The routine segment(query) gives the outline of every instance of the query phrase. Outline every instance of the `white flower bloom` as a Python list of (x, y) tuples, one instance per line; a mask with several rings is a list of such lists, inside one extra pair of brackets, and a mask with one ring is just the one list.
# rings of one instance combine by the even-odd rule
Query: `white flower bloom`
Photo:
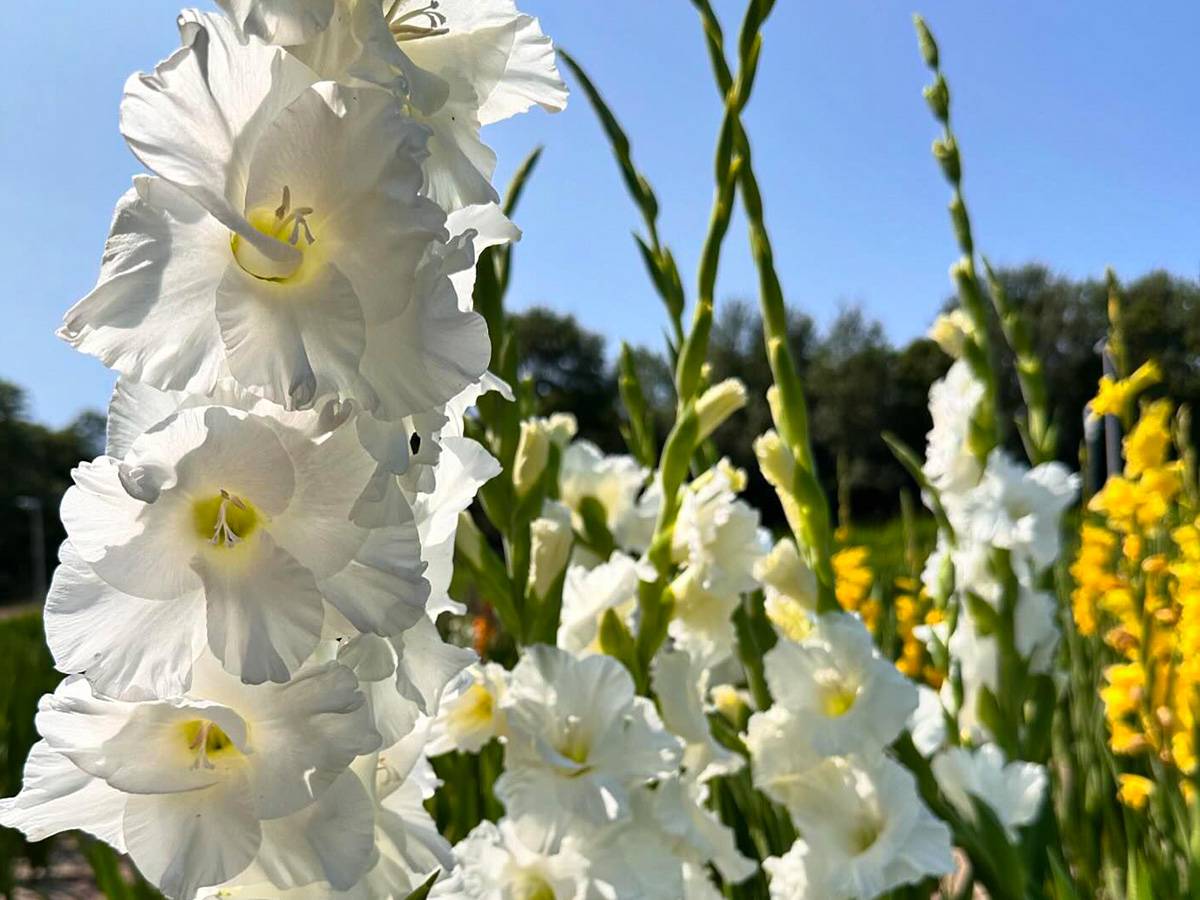
[(343, 633), (397, 634), (421, 619), (429, 593), (412, 508), (402, 502), (374, 529), (353, 523), (350, 514), (375, 465), (348, 423), (322, 434), (323, 417), (315, 412), (289, 413), (234, 389), (208, 401), (121, 381), (113, 395), (109, 455), (78, 466), (61, 511), (68, 536), (47, 602), (48, 641), (63, 670), (85, 672), (98, 689), (115, 696), (172, 695), (186, 690), (192, 662), (206, 643), (228, 670), (248, 682), (283, 681), (313, 652), (324, 628)]
[(439, 784), (425, 756), (430, 721), (426, 718), (404, 740), (375, 754), (360, 758), (355, 767), (373, 797), (375, 809), (375, 844), (379, 852), (379, 860), (364, 877), (362, 884), (369, 900), (387, 900), (408, 895), (436, 871), (448, 872), (454, 866), (454, 858), (450, 845), (437, 830), (436, 824), (423, 805)]
[(392, 93), (381, 89), (353, 89), (324, 81), (284, 51), (238, 33), (226, 18), (188, 11), (179, 20), (184, 45), (152, 74), (131, 77), (122, 104), (122, 130), (135, 153), (158, 177), (139, 176), (118, 207), (97, 287), (67, 314), (61, 333), (69, 342), (131, 378), (164, 389), (209, 392), (224, 375), (292, 409), (308, 407), (325, 394), (347, 399), (389, 421), (443, 403), (484, 372), (490, 350), (483, 317), (461, 308), (450, 275), (474, 266), (473, 235), (465, 232), (447, 245), (446, 215), (420, 193), (427, 131), (407, 118)]
[(538, 644), (528, 648), (511, 675), (508, 691), (502, 702), (509, 732), (505, 756), (505, 770), (495, 784), (495, 794), (512, 814), (533, 817), (546, 822), (576, 818), (600, 824), (629, 815), (633, 788), (651, 779), (662, 778), (676, 770), (681, 750), (680, 742), (664, 729), (651, 701), (635, 695), (633, 680), (621, 663), (610, 657), (597, 655), (578, 659), (558, 648)]
[(704, 570), (702, 587), (718, 593), (740, 593), (754, 590), (757, 585), (753, 573), (755, 564), (767, 551), (770, 536), (761, 528), (759, 512), (736, 497), (735, 473), (719, 465), (691, 484), (684, 492), (673, 536), (673, 556), (679, 561)]
[(918, 706), (910, 717), (908, 725), (914, 745), (918, 751), (927, 758), (931, 756), (945, 744), (947, 734), (946, 717), (938, 692), (925, 685), (918, 685)]
[(664, 725), (685, 742), (682, 766), (687, 780), (703, 783), (718, 775), (729, 775), (740, 770), (744, 764), (744, 758), (719, 744), (713, 737), (704, 706), (704, 699), (707, 694), (710, 672), (695, 665), (689, 654), (681, 650), (663, 650), (657, 655), (652, 668), (652, 683), (658, 699)]
[(958, 617), (954, 633), (948, 637), (947, 645), (951, 658), (958, 664), (963, 696), (961, 707), (956, 704), (952, 681), (948, 678), (940, 690), (943, 706), (956, 714), (960, 734), (973, 740), (987, 738), (988, 732), (979, 716), (979, 702), (983, 687), (995, 693), (999, 680), (999, 646), (994, 636), (982, 634), (969, 614), (965, 611)]
[(570, 510), (561, 502), (546, 500), (543, 505), (542, 514), (530, 524), (531, 542), (531, 563), (529, 575), (529, 585), (535, 597), (545, 599), (549, 594), (552, 586), (566, 568), (574, 539), (572, 530)]
[(989, 743), (973, 752), (961, 747), (952, 747), (933, 758), (932, 769), (942, 793), (966, 820), (974, 821), (976, 817), (972, 796), (986, 804), (995, 814), (1011, 841), (1018, 842), (1017, 828), (1032, 823), (1040, 811), (1048, 782), (1045, 768), (1037, 764), (1020, 761), (1007, 763), (1003, 752), (998, 746)]
[(100, 697), (81, 677), (70, 677), (41, 702), (36, 724), (43, 739), (30, 754), (22, 794), (0, 803), (0, 824), (18, 828), (35, 840), (71, 828), (85, 829), (128, 853), (144, 874), (171, 897), (192, 897), (200, 887), (225, 883), (255, 863), (281, 888), (323, 879), (344, 890), (359, 880), (373, 856), (369, 799), (347, 767), (360, 755), (380, 745), (352, 672), (335, 663), (306, 667), (285, 685), (246, 685), (222, 671), (216, 661), (208, 656), (197, 664), (191, 694), (170, 699), (129, 702)]
[(976, 484), (980, 475), (980, 466), (968, 445), (970, 420), (984, 393), (984, 386), (973, 375), (967, 362), (960, 360), (953, 364), (944, 378), (934, 383), (929, 392), (929, 404), (934, 426), (928, 435), (926, 458), (923, 471), (932, 486), (945, 496), (965, 492)]
[(765, 594), (765, 612), (771, 623), (792, 641), (802, 640), (811, 630), (817, 600), (817, 584), (815, 575), (800, 555), (792, 538), (783, 538), (777, 542), (771, 552), (757, 561), (753, 570), (754, 577), (763, 585)]
[(506, 721), (502, 706), (507, 686), (508, 672), (496, 663), (489, 662), (476, 665), (464, 672), (448, 690), (444, 697), (433, 726), (433, 737), (427, 752), (432, 756), (455, 750), (476, 754), (492, 739), (504, 736), (507, 732)]
[(578, 852), (570, 838), (558, 841), (531, 820), (508, 817), (495, 824), (486, 821), (479, 824), (453, 849), (458, 865), (452, 878), (437, 882), (431, 896), (440, 900), (586, 900), (590, 863)]
[(572, 511), (576, 529), (582, 533), (584, 529), (580, 511), (585, 498), (592, 497), (600, 503), (605, 513), (605, 524), (620, 546), (625, 546), (624, 533), (630, 526), (639, 494), (648, 474), (646, 469), (638, 464), (633, 457), (626, 455), (605, 455), (593, 444), (585, 440), (575, 440), (563, 452), (559, 475), (559, 497)]
[[(805, 772), (781, 780), (755, 777), (755, 784), (786, 806), (811, 849), (804, 862), (820, 859), (827, 896), (851, 900), (870, 900), (893, 888), (952, 871), (951, 836), (948, 827), (933, 816), (918, 797), (915, 779), (908, 771), (884, 755), (866, 757), (831, 757)], [(787, 878), (797, 880), (794, 860)], [(788, 872), (788, 867), (777, 863), (773, 868)]]
[(337, 0), (218, 0), (218, 5), (228, 13), (243, 32), (274, 44), (297, 44), (311, 39), (328, 26), (333, 15)]
[(952, 512), (956, 532), (984, 545), (1012, 551), (1014, 568), (1030, 567), (1035, 574), (1052, 565), (1061, 553), (1061, 518), (1063, 513), (1077, 498), (1080, 477), (1058, 462), (1041, 464), (1032, 470), (1012, 459), (1003, 449), (998, 448), (991, 453), (979, 483), (948, 510)]
[(682, 862), (698, 867), (713, 864), (725, 881), (739, 884), (755, 872), (755, 865), (737, 850), (733, 833), (702, 805), (708, 800), (708, 786), (697, 781), (673, 777), (661, 781), (653, 792), (642, 790), (639, 797), (650, 804), (645, 814), (661, 832), (667, 847)]
[(820, 616), (811, 634), (801, 642), (781, 641), (765, 655), (765, 674), (776, 705), (800, 723), (809, 743), (821, 755), (867, 752), (888, 746), (904, 729), (910, 715), (916, 710), (918, 701), (915, 685), (875, 650), (871, 636), (859, 619), (847, 613), (835, 612)]
[(821, 855), (815, 852), (804, 839), (797, 839), (787, 853), (780, 857), (769, 857), (763, 861), (763, 869), (770, 875), (769, 891), (771, 900), (843, 900), (839, 896), (831, 893), (825, 883), (826, 872)]
[(713, 667), (732, 656), (736, 644), (736, 631), (731, 617), (741, 602), (739, 594), (729, 589), (727, 579), (710, 577), (710, 566), (702, 564), (685, 568), (669, 585), (674, 604), (669, 633), (677, 645), (687, 651), (702, 667)]
[(604, 615), (610, 609), (614, 610), (623, 621), (629, 624), (637, 608), (638, 575), (635, 561), (619, 551), (613, 553), (609, 560), (590, 569), (579, 565), (570, 566), (566, 576), (557, 642), (558, 646), (575, 655), (600, 653), (599, 632)]

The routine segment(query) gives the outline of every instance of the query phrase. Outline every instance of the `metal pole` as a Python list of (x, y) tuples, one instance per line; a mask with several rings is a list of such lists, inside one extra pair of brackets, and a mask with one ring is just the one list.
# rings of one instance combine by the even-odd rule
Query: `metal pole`
[(39, 601), (43, 603), (48, 592), (43, 511), (43, 505), (39, 497), (22, 496), (17, 499), (18, 506), (30, 514), (30, 552), (35, 595)]
[[(1121, 423), (1117, 416), (1109, 414), (1104, 416), (1106, 474), (1103, 480), (1097, 483), (1096, 489), (1099, 490), (1108, 477), (1119, 474), (1123, 471), (1121, 448)], [(1102, 339), (1095, 347), (1101, 357), (1103, 374), (1115, 381), (1120, 378), (1115, 357), (1108, 348), (1107, 339)]]

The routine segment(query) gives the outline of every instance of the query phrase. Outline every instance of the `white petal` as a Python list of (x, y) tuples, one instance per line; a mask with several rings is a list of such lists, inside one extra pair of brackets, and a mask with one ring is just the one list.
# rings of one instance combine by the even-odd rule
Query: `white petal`
[(156, 68), (154, 75), (136, 74), (127, 81), (121, 107), (121, 130), (135, 155), (152, 171), (182, 188), (226, 226), (270, 258), (295, 266), (299, 251), (255, 229), (241, 214), (249, 165), (261, 130), (316, 78), (304, 65), (281, 50), (241, 35), (226, 17), (189, 10), (179, 17), (182, 47)]
[(132, 795), (127, 799), (123, 826), (128, 852), (141, 873), (170, 897), (189, 898), (202, 886), (220, 884), (236, 876), (248, 866), (257, 852), (261, 839), (261, 830), (254, 810), (253, 796), (244, 776), (230, 778), (202, 791), (156, 795)]
[(282, 45), (300, 44), (311, 39), (328, 26), (335, 8), (335, 0), (218, 0), (218, 5), (228, 13), (246, 34), (253, 35), (271, 43)]
[(423, 617), (430, 592), (430, 584), (423, 576), (426, 567), (420, 556), (420, 547), (415, 522), (405, 526), (381, 528), (371, 532), (356, 557), (341, 571), (318, 584), (326, 600), (334, 606), (361, 632), (370, 632), (385, 637), (397, 634), (412, 626)]
[(0, 825), (21, 830), (31, 842), (65, 831), (79, 829), (88, 832), (124, 852), (122, 825), (125, 796), (78, 768), (65, 757), (53, 751), (44, 740), (34, 745), (26, 760), (21, 791), (17, 796), (0, 800)]
[(67, 540), (60, 549), (60, 562), (45, 602), (46, 639), (60, 671), (85, 674), (101, 693), (127, 699), (174, 696), (184, 693), (190, 683), (191, 665), (206, 644), (204, 595), (198, 590), (170, 601), (147, 600), (117, 591), (95, 575)]
[(225, 361), (213, 313), (214, 296), (226, 266), (231, 262), (229, 231), (186, 194), (161, 179), (140, 176), (117, 204), (96, 287), (67, 313), (59, 335), (75, 347), (130, 378), (166, 389), (207, 391), (220, 375)]
[(246, 698), (238, 708), (251, 723), (252, 754), (248, 757), (251, 786), (259, 816), (268, 819), (290, 814), (307, 805), (318, 796), (360, 755), (379, 748), (380, 737), (370, 726), (369, 713), (353, 672), (336, 662), (305, 668), (286, 684), (265, 686), (245, 691)]
[(260, 869), (275, 886), (286, 889), (326, 880), (336, 890), (347, 890), (364, 875), (374, 852), (375, 809), (358, 776), (346, 769), (329, 787), (317, 802), (296, 813), (262, 823), (263, 841), (254, 868)]
[[(233, 550), (216, 547), (195, 557), (194, 566), (203, 582), (207, 604), (208, 645), (227, 670), (253, 685), (267, 681), (284, 682), (314, 650), (320, 637), (323, 617), (323, 601), (312, 573), (279, 546), (261, 528)], [(239, 559), (225, 560), (217, 554), (234, 555)]]
[(442, 641), (433, 623), (427, 618), (423, 618), (411, 628), (392, 640), (398, 654), (397, 685), (401, 694), (416, 703), (421, 712), (431, 716), (436, 713), (443, 691), (452, 678), (478, 659), (472, 650), (452, 645)]

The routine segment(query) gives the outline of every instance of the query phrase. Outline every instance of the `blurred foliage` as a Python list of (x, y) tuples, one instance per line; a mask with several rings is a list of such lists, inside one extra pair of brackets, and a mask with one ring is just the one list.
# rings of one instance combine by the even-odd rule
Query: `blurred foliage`
[(70, 483), (70, 471), (81, 459), (91, 459), (103, 452), (105, 420), (98, 412), (84, 412), (65, 429), (55, 430), (29, 421), (25, 391), (16, 385), (0, 380), (0, 460), (4, 461), (5, 477), (0, 480), (0, 603), (37, 599), (32, 596), (37, 582), (32, 567), (31, 538), (31, 511), (23, 507), (21, 498), (32, 498), (40, 502), (44, 531), (44, 547), (48, 578), (55, 561), (58, 546), (65, 536), (58, 514), (61, 498)]
[[(0, 798), (15, 795), (20, 789), (23, 767), (30, 748), (39, 739), (33, 723), (41, 694), (53, 691), (62, 676), (53, 668), (53, 662), (44, 640), (40, 611), (0, 620)], [(48, 860), (51, 840), (30, 844), (16, 831), (0, 827), (0, 896), (13, 897), (13, 869), (20, 859), (35, 867), (44, 866)]]

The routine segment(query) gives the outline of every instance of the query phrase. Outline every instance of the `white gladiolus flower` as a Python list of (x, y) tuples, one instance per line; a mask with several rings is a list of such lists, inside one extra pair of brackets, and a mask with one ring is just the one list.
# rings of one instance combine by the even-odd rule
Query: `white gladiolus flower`
[(783, 538), (777, 542), (771, 552), (756, 562), (753, 571), (754, 577), (763, 585), (765, 595), (764, 606), (766, 615), (775, 627), (793, 641), (802, 640), (811, 630), (817, 599), (817, 584), (815, 575), (800, 555), (792, 538)]
[(827, 896), (851, 900), (870, 900), (895, 887), (953, 870), (950, 830), (921, 803), (912, 774), (883, 754), (869, 757), (831, 757), (804, 772), (791, 773), (781, 778), (779, 772), (755, 772), (755, 783), (770, 796), (786, 805), (811, 850), (806, 859), (821, 859)]
[(903, 731), (918, 702), (916, 686), (875, 650), (870, 633), (854, 615), (835, 611), (819, 617), (811, 634), (800, 642), (780, 641), (764, 657), (765, 674), (776, 705), (771, 712), (754, 715), (778, 715), (781, 710), (800, 724), (814, 750), (821, 755), (838, 755), (884, 749)]
[[(295, 24), (284, 37), (275, 39), (329, 80), (386, 85), (403, 97), (407, 111), (430, 130), (430, 155), (425, 163), (426, 194), (448, 211), (472, 204), (499, 202), (491, 182), (496, 156), (480, 139), (480, 128), (525, 111), (536, 104), (553, 113), (565, 108), (568, 93), (555, 65), (553, 46), (535, 18), (521, 14), (511, 0), (337, 0), (220, 0), (230, 8), (284, 9)], [(304, 23), (318, 20), (308, 12), (314, 3), (322, 14), (333, 5), (327, 28), (313, 36)], [(299, 33), (304, 43), (292, 39)]]
[(122, 105), (122, 130), (135, 153), (158, 177), (139, 177), (118, 206), (99, 283), (66, 317), (61, 334), (74, 345), (128, 376), (160, 388), (206, 393), (226, 374), (283, 406), (304, 408), (326, 394), (349, 400), (389, 421), (443, 403), (484, 372), (490, 351), (483, 317), (461, 308), (450, 275), (474, 266), (473, 232), (465, 232), (447, 245), (446, 215), (420, 193), (427, 131), (407, 118), (390, 91), (317, 82), (315, 73), (281, 50), (239, 34), (225, 18), (187, 11), (179, 20), (184, 45), (152, 74), (130, 78)]
[(1037, 764), (1019, 761), (1007, 763), (1003, 751), (994, 744), (987, 744), (973, 752), (958, 746), (949, 748), (934, 758), (931, 765), (941, 791), (965, 819), (974, 822), (976, 815), (971, 797), (981, 801), (991, 808), (1012, 842), (1017, 843), (1017, 828), (1032, 823), (1040, 811), (1048, 781), (1045, 768)]
[(656, 658), (652, 670), (653, 687), (658, 698), (664, 726), (685, 742), (682, 766), (686, 779), (702, 784), (715, 776), (733, 774), (744, 766), (744, 758), (722, 746), (713, 737), (704, 706), (704, 699), (707, 694), (710, 672), (695, 665), (687, 652), (679, 650), (662, 650)]
[(1061, 516), (1078, 496), (1079, 477), (1057, 462), (1041, 464), (1032, 470), (1012, 459), (1004, 450), (997, 448), (989, 456), (986, 468), (977, 486), (948, 508), (956, 531), (979, 543), (1012, 551), (1014, 567), (1030, 566), (1035, 574), (1051, 565), (1061, 553)]
[(447, 691), (433, 725), (432, 738), (427, 752), (432, 756), (456, 750), (469, 753), (478, 753), (490, 740), (507, 735), (506, 721), (502, 705), (508, 683), (508, 672), (496, 663), (486, 662), (472, 667), (463, 673)]
[(626, 455), (605, 455), (592, 442), (578, 440), (571, 443), (563, 453), (559, 475), (559, 497), (572, 511), (576, 529), (582, 533), (584, 529), (580, 512), (584, 499), (590, 497), (599, 502), (605, 513), (605, 524), (620, 546), (626, 546), (625, 533), (630, 527), (639, 495), (648, 473), (633, 457)]
[(41, 702), (36, 724), (43, 739), (30, 754), (22, 794), (0, 803), (0, 824), (20, 829), (33, 839), (80, 827), (130, 855), (141, 871), (171, 897), (190, 898), (202, 887), (224, 883), (255, 864), (278, 888), (324, 880), (343, 890), (359, 880), (373, 856), (369, 798), (347, 767), (360, 755), (380, 745), (352, 672), (335, 663), (306, 667), (285, 685), (247, 685), (223, 672), (210, 656), (197, 665), (191, 694), (170, 699), (129, 702), (100, 697), (81, 677), (70, 677)]
[(683, 648), (703, 667), (715, 666), (732, 655), (737, 641), (732, 616), (740, 603), (740, 595), (729, 589), (727, 579), (710, 577), (710, 566), (690, 566), (673, 579), (669, 587), (674, 603), (669, 633), (679, 647)]
[(269, 43), (282, 44), (297, 44), (311, 39), (328, 27), (338, 0), (218, 0), (218, 6), (225, 10), (244, 33), (257, 37)]
[(681, 752), (680, 742), (665, 730), (650, 700), (635, 695), (633, 680), (622, 664), (611, 657), (597, 655), (578, 659), (558, 648), (536, 644), (528, 649), (513, 671), (502, 704), (508, 727), (504, 772), (495, 783), (495, 793), (509, 811), (548, 822), (569, 820), (573, 817), (598, 824), (629, 816), (633, 789), (649, 780), (664, 777), (676, 770)]
[(316, 412), (288, 413), (233, 389), (210, 401), (121, 382), (114, 393), (108, 455), (78, 467), (61, 509), (68, 537), (47, 603), (48, 641), (62, 669), (85, 672), (100, 690), (115, 696), (172, 695), (186, 690), (192, 662), (206, 644), (229, 671), (252, 683), (286, 680), (313, 651), (325, 628), (337, 633), (395, 635), (421, 619), (429, 592), (412, 508), (401, 502), (373, 529), (352, 522), (351, 512), (375, 465), (348, 423), (322, 434), (326, 421)]
[(927, 758), (931, 756), (945, 744), (947, 733), (947, 726), (945, 712), (938, 692), (925, 685), (918, 685), (918, 706), (910, 717), (908, 725), (914, 745), (918, 751)]
[(440, 881), (435, 885), (431, 896), (440, 900), (583, 900), (588, 896), (589, 861), (576, 849), (571, 838), (558, 841), (529, 819), (513, 820), (510, 816), (495, 824), (485, 821), (476, 826), (453, 850), (458, 866), (451, 878)]
[(926, 458), (923, 471), (932, 486), (944, 495), (963, 493), (977, 483), (981, 472), (979, 463), (968, 446), (970, 420), (985, 391), (984, 385), (974, 377), (967, 362), (960, 360), (953, 364), (944, 378), (934, 383), (929, 392), (929, 406), (934, 425), (928, 435)]
[(815, 852), (804, 839), (797, 839), (787, 853), (780, 857), (769, 857), (762, 862), (763, 868), (770, 876), (769, 891), (771, 900), (841, 900), (830, 892), (825, 883), (826, 872), (821, 855)]
[(362, 885), (368, 900), (385, 900), (406, 895), (417, 888), (436, 871), (448, 872), (455, 864), (451, 846), (437, 830), (436, 824), (424, 807), (424, 801), (432, 796), (439, 783), (424, 754), (430, 722), (427, 718), (404, 740), (375, 754), (359, 758), (355, 766), (374, 801), (375, 823), (375, 844), (379, 852), (378, 861), (363, 878)]
[(635, 561), (619, 551), (613, 553), (609, 560), (590, 569), (579, 565), (569, 566), (565, 582), (557, 641), (558, 646), (575, 655), (600, 653), (599, 638), (600, 625), (608, 609), (614, 610), (623, 621), (629, 624), (637, 608), (638, 575)]
[(689, 566), (703, 569), (703, 587), (717, 593), (739, 593), (754, 590), (757, 585), (753, 573), (756, 562), (766, 553), (769, 546), (769, 534), (761, 528), (759, 512), (735, 496), (744, 484), (744, 475), (727, 466), (718, 466), (708, 471), (688, 487), (683, 496), (674, 532), (672, 550), (675, 558)]

